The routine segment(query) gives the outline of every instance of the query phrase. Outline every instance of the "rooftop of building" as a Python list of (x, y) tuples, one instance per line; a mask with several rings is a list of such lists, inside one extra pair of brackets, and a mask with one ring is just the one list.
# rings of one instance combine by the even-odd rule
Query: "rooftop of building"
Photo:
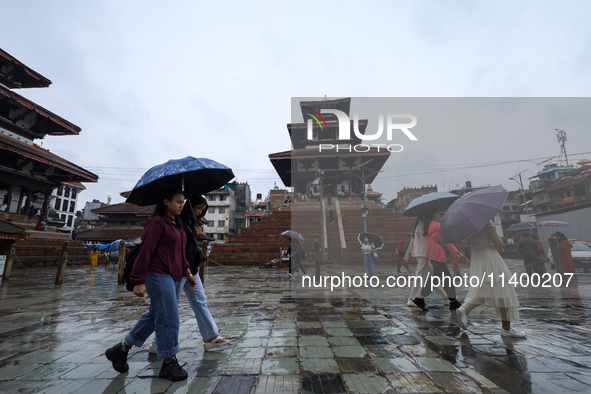
[(31, 88), (48, 87), (52, 82), (47, 78), (32, 69), (5, 51), (0, 48), (0, 84), (4, 85), (11, 89), (22, 88)]
[[(5, 115), (0, 116), (0, 125), (8, 130), (24, 136), (30, 139), (38, 138), (42, 138), (46, 135), (79, 135), (81, 128), (30, 100), (0, 85), (0, 113)], [(32, 111), (38, 115), (33, 118), (26, 118)]]
[(155, 205), (149, 206), (140, 206), (133, 204), (124, 202), (116, 204), (105, 206), (93, 209), (91, 212), (97, 214), (103, 215), (116, 214), (134, 214), (140, 216), (150, 216), (154, 209)]
[(31, 145), (0, 133), (0, 150), (5, 150), (14, 152), (33, 160), (53, 166), (61, 170), (66, 173), (58, 173), (52, 174), (53, 178), (62, 182), (66, 181), (97, 182), (100, 177), (67, 160), (50, 152), (50, 151), (35, 144)]

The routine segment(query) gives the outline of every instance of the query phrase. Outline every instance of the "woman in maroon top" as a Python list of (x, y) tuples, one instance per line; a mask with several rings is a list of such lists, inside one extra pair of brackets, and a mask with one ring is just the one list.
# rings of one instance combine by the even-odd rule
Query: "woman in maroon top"
[(106, 351), (106, 356), (112, 363), (115, 370), (122, 373), (129, 369), (127, 361), (128, 351), (134, 345), (140, 347), (155, 330), (158, 338), (157, 356), (164, 360), (159, 376), (174, 381), (187, 379), (187, 373), (178, 363), (175, 356), (179, 351), (178, 336), (180, 323), (176, 290), (176, 282), (180, 282), (184, 275), (188, 277), (191, 288), (195, 288), (196, 280), (191, 274), (185, 254), (186, 236), (179, 215), (184, 207), (184, 194), (169, 189), (156, 207), (153, 217), (145, 224), (141, 249), (135, 261), (131, 277), (135, 281), (134, 294), (144, 297), (147, 291), (151, 301), (149, 312), (142, 316), (124, 340)]

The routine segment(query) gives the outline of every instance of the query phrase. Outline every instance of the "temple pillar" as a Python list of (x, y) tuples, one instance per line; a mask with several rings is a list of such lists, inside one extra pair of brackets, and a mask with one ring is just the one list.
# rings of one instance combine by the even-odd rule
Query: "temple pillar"
[(27, 200), (26, 198), (24, 213), (27, 216), (31, 205), (33, 193), (29, 190), (27, 190), (26, 195)]
[(9, 185), (7, 189), (7, 193), (5, 197), (5, 200), (7, 205), (6, 212), (10, 213), (14, 213), (12, 211), (12, 204), (13, 186), (11, 185)]
[(49, 205), (51, 195), (51, 191), (50, 193), (44, 193), (43, 213), (44, 214), (42, 214), (46, 223), (48, 223)]

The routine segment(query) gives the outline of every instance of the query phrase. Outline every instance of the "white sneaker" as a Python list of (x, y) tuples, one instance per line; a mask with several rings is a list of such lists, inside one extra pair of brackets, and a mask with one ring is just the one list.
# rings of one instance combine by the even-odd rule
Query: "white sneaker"
[(149, 354), (157, 354), (157, 347), (150, 344), (149, 347), (148, 352), (149, 350)]
[(523, 331), (519, 330), (514, 329), (516, 328), (510, 328), (512, 329), (508, 330), (501, 329), (501, 336), (507, 337), (520, 338), (526, 338), (527, 334)]
[(412, 307), (417, 307), (417, 305), (412, 301), (414, 300), (408, 299), (407, 304), (405, 305)]
[(467, 314), (466, 313), (463, 307), (459, 307), (461, 308), (456, 309), (457, 319), (458, 317), (458, 322), (462, 329), (467, 330), (468, 320)]

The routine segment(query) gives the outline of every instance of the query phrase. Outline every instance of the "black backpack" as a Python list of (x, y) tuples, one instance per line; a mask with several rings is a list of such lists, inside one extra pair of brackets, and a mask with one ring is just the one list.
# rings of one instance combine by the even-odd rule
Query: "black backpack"
[[(138, 245), (134, 246), (126, 256), (125, 258), (126, 264), (124, 270), (124, 280), (127, 290), (133, 292), (134, 288), (136, 284), (131, 278), (131, 274), (133, 270), (134, 263), (141, 249), (143, 242)], [(164, 218), (162, 218), (163, 224), (164, 225), (163, 234), (166, 227), (166, 222)]]
[(138, 245), (134, 246), (126, 256), (125, 258), (126, 264), (124, 270), (124, 279), (127, 290), (133, 292), (134, 288), (136, 284), (132, 279), (131, 281), (131, 275), (133, 268), (135, 260), (140, 251), (142, 243)]

